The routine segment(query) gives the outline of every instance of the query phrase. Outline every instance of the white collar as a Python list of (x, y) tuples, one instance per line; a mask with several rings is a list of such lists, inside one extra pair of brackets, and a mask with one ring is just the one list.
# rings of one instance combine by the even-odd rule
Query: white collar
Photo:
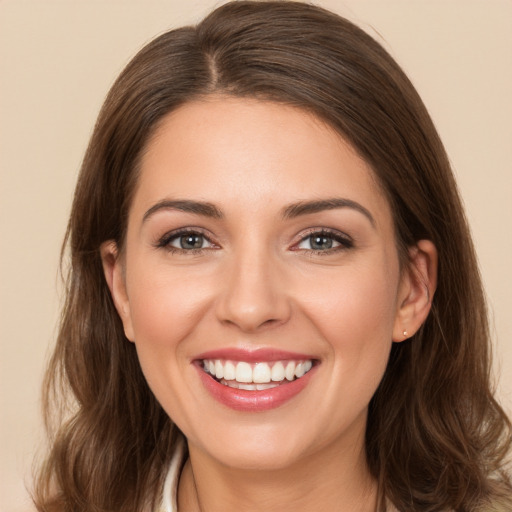
[(179, 479), (185, 456), (185, 442), (181, 437), (177, 443), (175, 452), (172, 457), (168, 472), (164, 482), (162, 500), (160, 510), (162, 512), (178, 512), (177, 503), (177, 496)]

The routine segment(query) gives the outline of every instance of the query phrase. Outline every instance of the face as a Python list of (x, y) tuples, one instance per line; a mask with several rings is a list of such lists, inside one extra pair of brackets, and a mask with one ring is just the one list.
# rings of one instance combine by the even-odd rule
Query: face
[(308, 113), (287, 106), (253, 100), (216, 97), (187, 104), (167, 116), (149, 143), (142, 159), (140, 177), (130, 210), (125, 247), (106, 272), (128, 338), (135, 343), (142, 370), (158, 401), (185, 434), (191, 447), (219, 462), (237, 468), (281, 468), (316, 454), (347, 449), (363, 439), (368, 404), (384, 373), (393, 339), (403, 330), (401, 313), (409, 288), (400, 271), (390, 207), (366, 163), (337, 133)]

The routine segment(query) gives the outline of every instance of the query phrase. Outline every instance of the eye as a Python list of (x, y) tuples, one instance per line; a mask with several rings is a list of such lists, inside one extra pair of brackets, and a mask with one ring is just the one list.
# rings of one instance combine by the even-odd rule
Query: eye
[(189, 233), (185, 234), (182, 234), (171, 239), (169, 245), (178, 248), (186, 250), (200, 249), (204, 248), (207, 242), (205, 238), (202, 234), (196, 233)]
[(347, 249), (353, 247), (353, 243), (351, 239), (339, 233), (335, 233), (323, 230), (321, 231), (316, 231), (311, 233), (302, 239), (297, 245), (297, 249), (319, 252), (332, 252), (338, 250)]
[(174, 232), (165, 235), (159, 240), (157, 246), (165, 248), (171, 251), (191, 252), (195, 252), (215, 247), (213, 243), (203, 234), (199, 232), (191, 230)]

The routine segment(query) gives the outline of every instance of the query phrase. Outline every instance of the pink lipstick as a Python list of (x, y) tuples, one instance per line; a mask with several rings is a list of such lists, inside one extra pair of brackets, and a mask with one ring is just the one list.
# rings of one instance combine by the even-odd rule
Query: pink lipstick
[(259, 349), (251, 351), (240, 349), (221, 349), (200, 354), (193, 362), (206, 389), (216, 400), (226, 406), (239, 411), (256, 412), (276, 408), (290, 400), (300, 393), (307, 385), (313, 376), (318, 365), (318, 361), (310, 355), (271, 349)]

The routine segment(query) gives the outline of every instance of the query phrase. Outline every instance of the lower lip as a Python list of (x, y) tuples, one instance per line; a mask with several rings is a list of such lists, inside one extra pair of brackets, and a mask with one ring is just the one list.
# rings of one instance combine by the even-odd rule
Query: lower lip
[(234, 388), (221, 384), (204, 371), (199, 365), (195, 365), (198, 371), (203, 384), (213, 397), (222, 404), (234, 410), (248, 412), (258, 412), (270, 410), (279, 407), (293, 398), (301, 392), (311, 379), (312, 374), (316, 371), (316, 365), (307, 373), (302, 377), (270, 389), (264, 390), (245, 390)]

